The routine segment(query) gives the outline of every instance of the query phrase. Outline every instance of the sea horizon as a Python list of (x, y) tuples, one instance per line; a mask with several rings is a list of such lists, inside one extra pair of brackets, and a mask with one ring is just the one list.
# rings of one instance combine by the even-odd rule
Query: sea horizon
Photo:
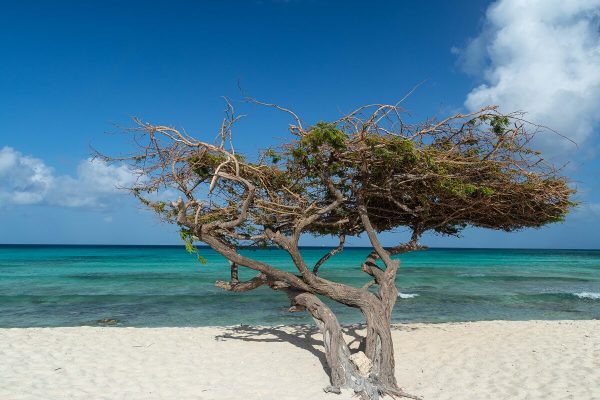
[[(83, 244), (55, 243), (0, 243), (0, 248), (3, 247), (156, 247), (179, 248), (185, 248), (185, 244), (103, 244), (97, 244), (93, 243)], [(600, 251), (600, 248), (581, 248), (569, 247), (561, 248), (539, 247), (479, 247), (473, 246), (469, 247), (449, 246), (425, 246), (423, 250), (414, 250), (413, 252), (437, 249), (446, 250), (536, 250), (559, 251)], [(337, 247), (334, 245), (299, 245), (299, 249), (331, 249)], [(239, 249), (250, 250), (273, 249), (280, 249), (275, 246), (257, 247), (249, 246), (240, 246)], [(362, 246), (346, 245), (343, 249), (373, 249), (373, 246)], [(204, 245), (194, 245), (200, 249), (210, 249), (210, 246)], [(395, 245), (385, 246), (383, 248), (389, 248)]]
[[(208, 263), (202, 264), (181, 245), (137, 245), (1, 244), (0, 249), (0, 327), (100, 326), (103, 320), (115, 320), (118, 326), (146, 327), (169, 326), (291, 325), (312, 323), (311, 318), (303, 313), (288, 313), (289, 304), (285, 295), (264, 287), (243, 294), (226, 292), (214, 286), (215, 280), (229, 280), (228, 261), (209, 248), (200, 246), (199, 251)], [(435, 248), (402, 254), (400, 268), (396, 282), (400, 294), (392, 316), (393, 323), (416, 322), (452, 322), (498, 320), (600, 319), (600, 249)], [(360, 271), (360, 264), (372, 249), (368, 247), (348, 247), (321, 267), (320, 274), (325, 278), (360, 287), (371, 278)], [(243, 249), (246, 254), (284, 270), (295, 271), (287, 253), (277, 248)], [(364, 320), (357, 310), (329, 302), (342, 324), (360, 323)], [(301, 251), (309, 265), (315, 263), (330, 246), (303, 246)], [(252, 278), (254, 272), (241, 268), (241, 279)]]

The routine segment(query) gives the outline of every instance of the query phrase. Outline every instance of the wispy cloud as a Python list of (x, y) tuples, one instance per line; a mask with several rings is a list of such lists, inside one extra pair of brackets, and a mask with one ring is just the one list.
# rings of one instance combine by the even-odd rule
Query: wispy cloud
[(0, 151), (0, 205), (27, 205), (40, 204), (76, 208), (103, 208), (110, 204), (120, 194), (126, 193), (121, 188), (133, 185), (140, 176), (128, 166), (122, 165), (116, 166), (108, 164), (101, 160), (86, 159), (80, 162), (75, 176), (65, 175), (55, 175), (53, 168), (49, 166), (42, 160), (22, 153), (10, 147), (2, 147)]
[[(485, 23), (480, 33), (464, 49), (453, 49), (453, 53), (458, 53), (463, 67), (468, 73), (479, 74), (484, 82), (468, 94), (465, 105), (470, 111), (488, 104), (499, 105), (503, 111), (525, 110), (529, 120), (549, 126), (578, 143), (581, 147), (590, 142), (600, 123), (599, 109), (600, 97), (600, 0), (578, 0), (574, 1), (554, 0), (499, 0), (491, 5), (487, 11)], [(555, 154), (576, 147), (563, 140), (558, 140), (556, 135), (545, 135), (539, 139), (539, 145)]]
[(596, 217), (599, 218), (600, 218), (600, 203), (590, 203), (585, 205), (585, 208)]

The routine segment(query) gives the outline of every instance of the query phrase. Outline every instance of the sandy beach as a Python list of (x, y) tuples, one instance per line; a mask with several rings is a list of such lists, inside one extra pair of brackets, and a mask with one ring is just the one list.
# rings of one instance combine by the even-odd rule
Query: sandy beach
[[(189, 328), (134, 328), (100, 327), (0, 329), (0, 399), (30, 399), (351, 399), (350, 391), (341, 395), (325, 394), (321, 389), (328, 384), (328, 377), (322, 366), (324, 360), (320, 345), (320, 335), (311, 327), (260, 327), (239, 326), (226, 328), (215, 327)], [(461, 399), (512, 399), (564, 399), (583, 400), (600, 399), (600, 321), (528, 321), (524, 322), (493, 321), (489, 322), (397, 325), (394, 329), (398, 381), (404, 389), (427, 400)]]

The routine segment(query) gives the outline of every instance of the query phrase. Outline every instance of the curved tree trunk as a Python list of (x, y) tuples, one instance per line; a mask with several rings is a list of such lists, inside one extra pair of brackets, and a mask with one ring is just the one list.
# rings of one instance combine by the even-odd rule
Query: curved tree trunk
[[(377, 306), (372, 314), (366, 316), (368, 330), (370, 329), (372, 333), (371, 342), (375, 342), (375, 353), (379, 358), (379, 373), (380, 381), (385, 385), (395, 389), (398, 388), (395, 377), (395, 364), (393, 344), (391, 333), (391, 314), (397, 299), (398, 291), (395, 285), (395, 274), (391, 275), (385, 274), (380, 283), (379, 295), (382, 304)], [(367, 343), (369, 342), (369, 338), (367, 334)]]
[(366, 320), (367, 328), (365, 342), (365, 353), (372, 362), (371, 380), (378, 388), (381, 394), (387, 394), (406, 398), (419, 399), (419, 397), (406, 393), (398, 386), (395, 375), (395, 366), (394, 349), (391, 331), (391, 313), (397, 299), (397, 289), (395, 285), (395, 274), (379, 276), (379, 287), (378, 296), (369, 300), (365, 306), (360, 308)]
[[(379, 398), (379, 389), (368, 376), (363, 375), (351, 359), (351, 354), (343, 335), (341, 326), (330, 308), (312, 293), (288, 291), (294, 307), (300, 306), (308, 311), (314, 319), (322, 334), (326, 358), (330, 371), (331, 385), (323, 389), (327, 392), (340, 393), (341, 388), (351, 388), (363, 399), (375, 400)], [(292, 311), (299, 311), (298, 307)]]
[(367, 340), (376, 338), (371, 346), (372, 356), (367, 353), (367, 357), (372, 363), (372, 367), (366, 366), (363, 359), (351, 354), (344, 338), (341, 326), (330, 308), (315, 295), (310, 293), (287, 290), (293, 305), (292, 311), (299, 311), (306, 309), (314, 319), (322, 334), (327, 362), (330, 368), (331, 385), (323, 389), (327, 392), (340, 393), (341, 388), (350, 388), (364, 400), (378, 400), (380, 395), (386, 394), (417, 399), (418, 397), (406, 394), (397, 386), (394, 374), (393, 346), (389, 321), (383, 313), (377, 314), (381, 309), (366, 313), (370, 322), (368, 329), (372, 330), (373, 334), (367, 336)]
[(396, 382), (395, 373), (395, 368), (394, 353), (390, 321), (386, 318), (381, 305), (374, 305), (376, 306), (364, 308), (362, 311), (365, 316), (367, 324), (367, 328), (365, 348), (365, 352), (367, 356), (373, 363), (372, 375), (383, 388), (393, 391), (399, 390)]
[(420, 399), (420, 397), (409, 394), (405, 392), (398, 386), (395, 375), (395, 362), (390, 320), (385, 315), (380, 307), (373, 308), (369, 307), (362, 310), (367, 322), (367, 330), (365, 352), (368, 358), (372, 361), (373, 365), (369, 379), (378, 389), (380, 394), (385, 394), (393, 396), (415, 399)]

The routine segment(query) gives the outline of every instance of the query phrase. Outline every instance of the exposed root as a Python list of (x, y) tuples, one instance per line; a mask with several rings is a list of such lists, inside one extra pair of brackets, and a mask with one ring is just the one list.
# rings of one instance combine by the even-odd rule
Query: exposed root
[(385, 386), (380, 383), (376, 383), (369, 380), (369, 385), (368, 387), (372, 390), (366, 391), (360, 391), (355, 389), (356, 396), (363, 400), (378, 400), (380, 396), (389, 396), (394, 399), (398, 399), (405, 398), (415, 400), (423, 400), (423, 398), (419, 396), (408, 393), (399, 388), (390, 388), (389, 386)]
[(423, 400), (423, 398), (415, 395), (410, 394), (406, 392), (401, 389), (399, 389), (383, 388), (383, 393), (388, 395), (395, 399), (402, 398), (406, 398), (416, 400)]
[(417, 400), (423, 400), (423, 398), (418, 396), (414, 395), (401, 391), (401, 394), (398, 396), (402, 398), (407, 398)]
[(341, 390), (340, 387), (330, 385), (323, 388), (324, 392), (329, 393), (341, 394)]

